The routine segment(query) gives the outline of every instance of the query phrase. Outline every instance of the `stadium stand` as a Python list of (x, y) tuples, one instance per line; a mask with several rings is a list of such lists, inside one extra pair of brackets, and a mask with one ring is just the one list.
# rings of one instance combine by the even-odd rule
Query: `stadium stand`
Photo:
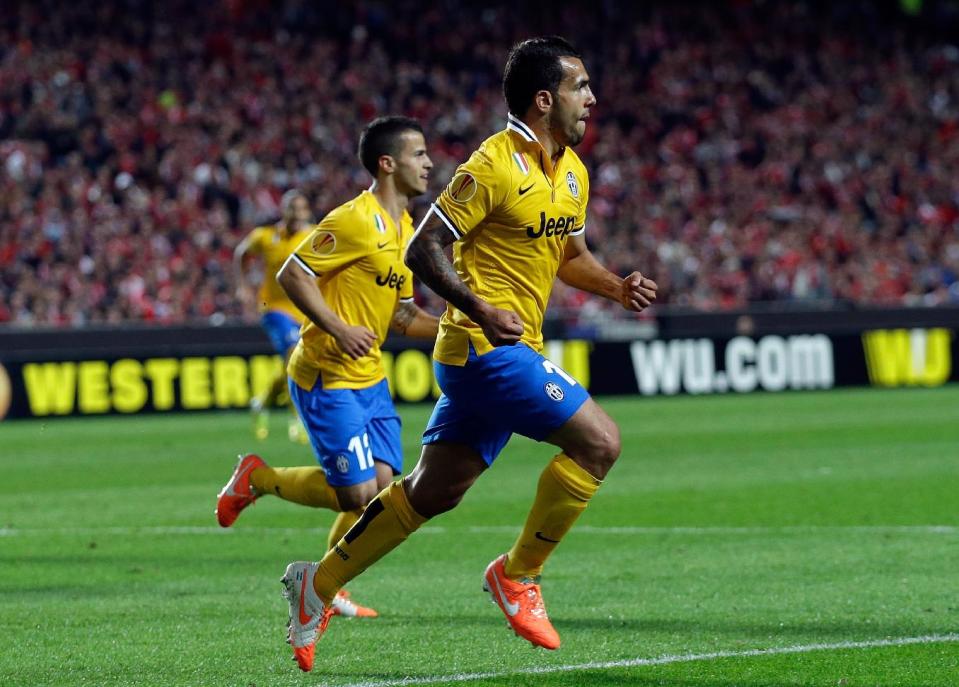
[[(254, 309), (236, 300), (231, 251), (250, 226), (277, 216), (280, 195), (293, 186), (306, 192), (321, 215), (369, 183), (353, 152), (358, 129), (377, 114), (400, 113), (421, 118), (428, 133), (437, 191), (476, 143), (503, 126), (505, 113), (497, 74), (507, 47), (530, 26), (564, 34), (582, 48), (600, 99), (581, 150), (593, 176), (587, 235), (598, 257), (617, 272), (639, 268), (660, 282), (660, 308), (731, 309), (758, 302), (831, 302), (853, 306), (959, 304), (959, 47), (949, 42), (959, 24), (945, 2), (919, 20), (889, 3), (849, 2), (591, 3), (547, 15), (536, 3), (323, 3), (228, 0), (222, 3), (47, 1), (4, 3), (0, 9), (0, 322), (22, 325), (253, 320)], [(553, 294), (554, 313), (573, 325), (615, 314), (608, 304), (559, 285)], [(420, 302), (434, 311), (440, 303), (424, 290)]]

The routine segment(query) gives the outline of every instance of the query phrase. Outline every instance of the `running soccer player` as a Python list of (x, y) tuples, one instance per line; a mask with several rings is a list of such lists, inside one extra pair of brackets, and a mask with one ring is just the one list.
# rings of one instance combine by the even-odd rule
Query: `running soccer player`
[[(406, 209), (410, 199), (426, 192), (431, 164), (420, 123), (406, 117), (385, 117), (370, 122), (360, 137), (358, 155), (375, 180), (370, 189), (330, 212), (292, 253), (277, 274), (278, 282), (307, 319), (288, 365), (290, 396), (306, 427), (320, 466), (271, 468), (258, 455), (244, 455), (218, 497), (216, 513), (220, 524), (229, 528), (243, 510), (262, 495), (271, 494), (296, 503), (340, 512), (327, 540), (332, 547), (357, 520), (366, 504), (402, 472), (400, 421), (392, 402), (379, 350), (389, 329), (413, 337), (436, 339), (439, 318), (424, 312), (413, 301), (413, 276), (402, 257), (413, 232), (412, 220)], [(353, 603), (341, 595), (331, 602), (331, 611), (350, 616), (376, 616), (376, 612)]]
[[(308, 200), (302, 192), (294, 189), (286, 192), (281, 199), (282, 218), (277, 224), (256, 227), (238, 244), (234, 252), (234, 262), (239, 283), (238, 294), (241, 300), (246, 300), (249, 277), (247, 267), (249, 257), (257, 256), (262, 259), (264, 277), (259, 287), (258, 306), (261, 313), (261, 324), (276, 351), (284, 359), (284, 367), (299, 337), (299, 330), (305, 318), (277, 283), (274, 276), (290, 254), (308, 235), (313, 222)], [(254, 420), (254, 434), (259, 439), (265, 439), (269, 433), (268, 409), (276, 405), (279, 398), (286, 390), (286, 371), (282, 368), (263, 393), (252, 400), (250, 405)], [(306, 436), (293, 408), (289, 424), (289, 438), (301, 442)]]
[[(293, 562), (287, 568), (283, 579), (290, 604), (290, 639), (297, 662), (304, 671), (312, 668), (316, 638), (325, 630), (336, 591), (398, 545), (427, 520), (456, 506), (467, 490), (495, 459), (514, 431), (562, 449), (543, 470), (525, 526), (510, 550), (489, 563), (483, 581), (516, 633), (538, 646), (556, 650), (561, 642), (546, 613), (538, 580), (544, 563), (590, 501), (621, 451), (618, 426), (565, 371), (541, 355), (544, 312), (554, 279), (618, 302), (627, 310), (639, 312), (655, 300), (657, 284), (636, 271), (622, 279), (601, 266), (588, 250), (584, 237), (589, 184), (586, 169), (571, 148), (582, 141), (590, 109), (596, 102), (578, 52), (561, 37), (524, 40), (510, 51), (504, 74), (504, 93), (510, 112), (505, 130), (488, 138), (458, 171), (425, 218), (411, 241), (405, 261), (417, 276), (448, 301), (434, 350), (436, 377), (443, 391), (424, 434), (422, 455), (410, 475), (386, 488), (368, 505), (360, 520), (318, 563)], [(443, 250), (453, 243), (452, 265)]]

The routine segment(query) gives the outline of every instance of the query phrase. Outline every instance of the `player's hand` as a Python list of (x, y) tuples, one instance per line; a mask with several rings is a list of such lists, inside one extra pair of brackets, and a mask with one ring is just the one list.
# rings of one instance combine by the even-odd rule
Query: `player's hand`
[(640, 312), (656, 300), (658, 285), (652, 280), (644, 276), (639, 272), (634, 272), (623, 279), (620, 297), (620, 301), (625, 309), (636, 312)]
[(501, 309), (490, 306), (483, 313), (477, 322), (480, 326), (488, 341), (495, 347), (516, 344), (520, 339), (524, 330), (524, 325), (518, 314), (510, 310)]
[(341, 350), (354, 360), (366, 356), (376, 340), (375, 335), (368, 329), (361, 325), (347, 325), (341, 332), (337, 333), (334, 337)]

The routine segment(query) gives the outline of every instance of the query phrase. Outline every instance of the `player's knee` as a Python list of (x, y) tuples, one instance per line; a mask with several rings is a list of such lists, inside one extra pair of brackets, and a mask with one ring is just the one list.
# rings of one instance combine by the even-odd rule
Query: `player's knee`
[(340, 507), (341, 511), (348, 511), (365, 508), (378, 492), (375, 481), (370, 482), (345, 488), (337, 488), (337, 500)]
[(413, 510), (422, 517), (429, 519), (453, 509), (459, 504), (463, 497), (464, 492), (446, 485), (439, 487), (433, 485), (425, 489), (422, 482), (407, 479), (405, 485), (407, 497)]
[(621, 449), (621, 438), (618, 426), (613, 421), (609, 420), (600, 424), (589, 435), (585, 449), (586, 458), (593, 468), (591, 472), (596, 476), (602, 479), (620, 455)]
[(338, 493), (338, 499), (339, 505), (342, 511), (349, 511), (364, 507), (369, 501), (368, 499), (364, 499), (363, 496), (354, 492)]
[(609, 422), (607, 427), (603, 433), (601, 453), (602, 459), (610, 465), (616, 461), (621, 453), (621, 437), (619, 427), (613, 422)]

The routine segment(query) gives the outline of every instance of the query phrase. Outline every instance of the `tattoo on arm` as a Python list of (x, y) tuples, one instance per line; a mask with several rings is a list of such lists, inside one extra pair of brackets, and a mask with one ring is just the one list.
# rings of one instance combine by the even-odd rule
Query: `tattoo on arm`
[(418, 307), (412, 302), (400, 302), (396, 309), (391, 324), (392, 329), (398, 333), (404, 334), (408, 328), (410, 324), (415, 318), (418, 312)]
[(434, 216), (427, 219), (425, 225), (419, 229), (408, 247), (405, 260), (410, 269), (433, 291), (470, 317), (480, 301), (460, 279), (443, 249), (454, 241), (454, 237), (438, 218)]

